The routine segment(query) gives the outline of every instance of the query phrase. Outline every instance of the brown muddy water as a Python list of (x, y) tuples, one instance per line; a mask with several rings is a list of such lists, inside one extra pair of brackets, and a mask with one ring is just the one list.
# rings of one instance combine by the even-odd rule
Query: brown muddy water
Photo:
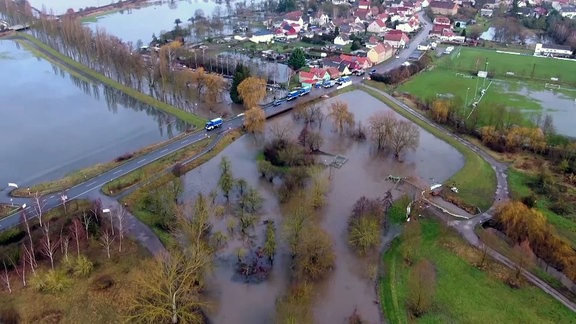
[[(420, 144), (417, 150), (406, 152), (403, 156), (403, 162), (398, 162), (389, 155), (375, 154), (370, 142), (358, 142), (340, 137), (328, 119), (323, 123), (321, 131), (325, 140), (321, 150), (330, 154), (345, 156), (349, 160), (339, 169), (333, 168), (324, 172), (331, 178), (330, 190), (327, 195), (327, 205), (323, 208), (321, 226), (332, 236), (336, 262), (335, 269), (324, 282), (318, 286), (316, 302), (313, 308), (316, 323), (345, 323), (355, 308), (362, 318), (369, 323), (383, 323), (374, 278), (377, 269), (371, 263), (359, 258), (348, 248), (346, 233), (347, 224), (354, 202), (363, 195), (372, 198), (382, 196), (391, 188), (395, 198), (402, 195), (403, 187), (393, 189), (393, 184), (385, 179), (389, 175), (416, 178), (422, 183), (429, 184), (444, 181), (460, 169), (464, 163), (463, 156), (448, 144), (421, 130), (420, 135)], [(273, 323), (275, 308), (275, 300), (285, 292), (288, 281), (288, 250), (280, 241), (272, 273), (268, 280), (258, 284), (249, 284), (233, 279), (238, 247), (247, 243), (236, 234), (228, 241), (228, 245), (217, 256), (217, 265), (211, 277), (211, 295), (214, 305), (208, 317), (215, 323)], [(259, 180), (255, 158), (262, 146), (250, 136), (244, 136), (236, 141), (213, 159), (185, 175), (185, 197), (194, 197), (198, 191), (206, 193), (216, 188), (220, 172), (219, 165), (222, 155), (231, 159), (232, 171), (236, 178), (245, 178), (249, 184), (257, 188), (265, 200), (259, 223), (254, 232), (256, 244), (261, 244), (265, 227), (262, 222), (267, 219), (276, 221), (277, 238), (282, 239), (280, 208), (269, 183)], [(390, 109), (384, 104), (362, 91), (353, 91), (325, 101), (321, 105), (326, 109), (333, 100), (340, 100), (346, 102), (358, 121), (367, 126), (369, 117), (376, 112)], [(292, 136), (297, 136), (303, 126), (292, 119), (291, 115), (284, 115), (269, 122), (269, 127), (276, 125), (287, 125), (292, 131)], [(214, 220), (214, 230), (226, 233), (226, 218)], [(327, 155), (321, 158), (328, 162), (333, 158)]]

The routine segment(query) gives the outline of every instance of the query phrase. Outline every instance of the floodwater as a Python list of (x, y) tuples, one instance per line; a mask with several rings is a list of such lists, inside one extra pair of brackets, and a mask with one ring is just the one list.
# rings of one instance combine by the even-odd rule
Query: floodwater
[(2, 157), (0, 161), (0, 184), (11, 182), (24, 186), (59, 178), (71, 171), (102, 162), (109, 161), (120, 155), (154, 143), (168, 139), (186, 128), (181, 122), (176, 122), (174, 118), (136, 101), (113, 89), (79, 79), (22, 49), (14, 41), (0, 40), (0, 79), (2, 86), (0, 93), (0, 147), (2, 147)]
[[(327, 119), (321, 128), (326, 142), (320, 149), (331, 154), (340, 154), (350, 159), (342, 167), (331, 171), (331, 188), (327, 196), (327, 206), (322, 210), (323, 218), (321, 226), (332, 236), (336, 258), (335, 269), (324, 282), (319, 285), (314, 307), (315, 323), (347, 323), (347, 319), (356, 308), (363, 319), (369, 323), (382, 323), (375, 283), (368, 278), (365, 261), (355, 256), (348, 247), (346, 239), (346, 226), (354, 202), (363, 195), (372, 198), (383, 196), (386, 191), (392, 188), (393, 184), (385, 180), (388, 175), (415, 177), (428, 184), (446, 180), (463, 166), (464, 160), (460, 153), (446, 143), (421, 130), (419, 148), (415, 151), (407, 152), (403, 157), (404, 162), (399, 162), (388, 156), (375, 156), (369, 142), (358, 142), (342, 138), (334, 132), (333, 127)], [(216, 323), (272, 323), (275, 311), (275, 300), (285, 292), (287, 282), (288, 253), (281, 241), (271, 278), (261, 284), (247, 284), (233, 280), (236, 247), (241, 244), (236, 238), (217, 257), (217, 266), (214, 272), (212, 282), (215, 287), (211, 294), (215, 306), (209, 317)], [(218, 166), (222, 156), (227, 156), (231, 161), (234, 176), (244, 178), (264, 196), (265, 202), (261, 220), (272, 219), (277, 225), (277, 237), (283, 237), (278, 231), (281, 223), (280, 211), (275, 197), (269, 184), (259, 179), (255, 158), (261, 147), (249, 136), (244, 136), (228, 147), (215, 158), (185, 175), (185, 197), (194, 197), (198, 191), (207, 193), (216, 188), (220, 172)], [(361, 91), (353, 91), (325, 101), (323, 106), (327, 107), (331, 100), (341, 100), (347, 103), (357, 120), (361, 120), (364, 126), (368, 125), (368, 117), (377, 111), (384, 111), (389, 109), (379, 101)], [(276, 124), (286, 125), (293, 130), (292, 136), (297, 136), (302, 126), (294, 121), (290, 115), (284, 115), (269, 121), (269, 126)], [(225, 231), (222, 220), (216, 220), (214, 230)], [(264, 232), (264, 225), (259, 225), (254, 232), (259, 235)], [(400, 190), (392, 190), (395, 199), (401, 195)]]
[[(210, 279), (209, 285), (211, 298), (214, 302), (208, 315), (213, 323), (226, 324), (246, 323), (255, 324), (265, 324), (273, 322), (275, 311), (275, 300), (282, 295), (287, 284), (287, 274), (288, 262), (285, 248), (278, 241), (278, 254), (275, 259), (272, 272), (266, 281), (256, 284), (249, 284), (237, 279), (234, 272), (235, 265), (237, 258), (237, 249), (242, 246), (246, 247), (246, 243), (237, 232), (233, 237), (229, 238), (227, 246), (216, 254), (216, 267)], [(256, 144), (253, 138), (249, 136), (243, 136), (228, 147), (208, 162), (186, 174), (184, 178), (185, 190), (184, 199), (194, 199), (199, 191), (206, 194), (218, 188), (218, 181), (220, 173), (219, 164), (223, 155), (230, 159), (233, 176), (237, 179), (244, 178), (249, 185), (257, 189), (265, 200), (260, 216), (260, 220), (253, 233), (256, 246), (262, 246), (263, 236), (265, 229), (264, 220), (273, 220), (276, 225), (276, 237), (281, 237), (281, 215), (277, 201), (269, 183), (260, 179), (255, 160), (257, 154), (261, 146)], [(236, 216), (225, 216), (225, 218), (214, 220), (213, 231), (220, 231), (228, 235), (226, 225), (228, 219)], [(218, 201), (223, 204), (226, 200), (219, 194)]]
[(527, 113), (532, 114), (536, 113), (545, 115), (550, 114), (553, 118), (553, 123), (557, 133), (571, 137), (576, 138), (576, 128), (573, 126), (576, 119), (576, 89), (572, 88), (564, 88), (558, 89), (548, 88), (543, 90), (527, 84), (521, 84), (520, 90), (511, 90), (509, 86), (504, 82), (499, 82), (502, 87), (508, 92), (514, 92), (530, 98), (538, 102), (543, 109), (537, 112), (527, 111)]
[[(187, 20), (199, 13), (205, 17), (211, 17), (216, 11), (222, 16), (227, 15), (228, 11), (225, 4), (218, 4), (214, 1), (210, 0), (201, 0), (167, 1), (152, 1), (142, 5), (141, 7), (132, 9), (124, 9), (116, 12), (112, 12), (98, 17), (96, 22), (87, 23), (88, 26), (96, 30), (96, 28), (103, 29), (108, 33), (118, 37), (125, 42), (131, 42), (136, 45), (140, 39), (144, 44), (148, 44), (152, 39), (153, 34), (157, 36), (164, 32), (172, 30), (175, 26), (174, 21), (179, 18), (182, 22), (181, 27), (186, 27), (191, 23)], [(230, 34), (232, 31), (232, 26), (224, 26), (223, 34)]]
[(72, 1), (68, 0), (27, 0), (33, 8), (35, 8), (41, 11), (44, 10), (48, 13), (52, 12), (53, 14), (58, 15), (63, 14), (69, 9), (73, 9), (76, 11), (88, 7), (95, 7), (102, 6), (117, 2), (112, 0), (76, 0)]

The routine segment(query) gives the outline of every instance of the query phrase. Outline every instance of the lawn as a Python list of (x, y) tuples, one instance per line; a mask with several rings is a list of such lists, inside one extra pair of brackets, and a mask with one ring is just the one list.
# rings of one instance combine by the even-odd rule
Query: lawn
[[(500, 279), (504, 267), (493, 263), (487, 272), (482, 271), (470, 264), (470, 259), (479, 257), (480, 252), (468, 246), (457, 235), (441, 226), (437, 221), (425, 219), (421, 221), (423, 235), (419, 251), (420, 255), (431, 261), (435, 265), (437, 282), (434, 303), (430, 311), (415, 321), (422, 323), (576, 323), (576, 318), (572, 312), (541, 290), (527, 284), (519, 289), (512, 289)], [(397, 240), (383, 256), (387, 274), (381, 278), (380, 295), (385, 315), (390, 323), (406, 323), (411, 321), (406, 310), (407, 282), (409, 269), (402, 257), (400, 250), (402, 243)]]
[[(489, 49), (460, 47), (454, 50), (452, 54), (444, 57), (438, 61), (438, 66), (461, 72), (476, 74), (478, 70), (487, 70), (492, 76), (500, 78), (507, 77), (508, 72), (514, 73), (514, 77), (518, 77), (545, 82), (551, 82), (550, 78), (554, 77), (559, 79), (559, 82), (576, 85), (576, 74), (572, 72), (576, 67), (576, 61), (562, 60), (522, 54), (523, 55), (504, 53)], [(514, 52), (513, 48), (510, 52)]]
[[(463, 104), (467, 100), (469, 105), (476, 100), (473, 99), (480, 96), (481, 89), (488, 86), (489, 80), (485, 80), (481, 78), (464, 76), (462, 73), (440, 68), (436, 68), (432, 70), (418, 74), (398, 87), (396, 91), (409, 93), (423, 100), (432, 99), (443, 96), (449, 96), (460, 99)], [(511, 92), (514, 90), (509, 86), (514, 85), (515, 81), (504, 81), (500, 80), (491, 84), (479, 105), (480, 121), (482, 123), (482, 117), (486, 117), (487, 113), (500, 106), (512, 107), (524, 110), (539, 110), (543, 108), (539, 102), (516, 92)]]
[(492, 204), (494, 193), (496, 189), (496, 175), (490, 165), (478, 155), (451, 136), (433, 127), (428, 123), (416, 118), (381, 94), (369, 88), (364, 88), (365, 91), (380, 100), (399, 113), (417, 124), (425, 130), (440, 139), (455, 147), (465, 158), (465, 166), (445, 182), (447, 183), (454, 184), (459, 188), (459, 197), (469, 204), (479, 207), (483, 211), (487, 210)]
[[(555, 213), (548, 208), (550, 202), (546, 197), (538, 196), (536, 208), (545, 215), (548, 221), (562, 237), (571, 242), (572, 246), (576, 246), (576, 222)], [(534, 180), (535, 176), (520, 171), (512, 168), (508, 169), (508, 181), (511, 194), (514, 199), (521, 199), (524, 197), (528, 196), (533, 192), (528, 185)]]
[(1, 219), (8, 216), (12, 214), (18, 210), (19, 206), (6, 204), (0, 204), (0, 219)]

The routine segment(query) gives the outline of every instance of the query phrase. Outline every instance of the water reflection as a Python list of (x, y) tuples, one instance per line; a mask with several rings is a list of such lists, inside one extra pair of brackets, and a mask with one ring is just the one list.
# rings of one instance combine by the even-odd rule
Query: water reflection
[(186, 129), (187, 125), (174, 117), (139, 101), (120, 91), (69, 73), (61, 68), (20, 49), (15, 41), (0, 40), (0, 76), (3, 86), (0, 96), (0, 145), (6, 153), (0, 161), (0, 183), (16, 182), (22, 185), (30, 185), (38, 182), (56, 179), (71, 171), (101, 162), (109, 161), (120, 155), (169, 138)]

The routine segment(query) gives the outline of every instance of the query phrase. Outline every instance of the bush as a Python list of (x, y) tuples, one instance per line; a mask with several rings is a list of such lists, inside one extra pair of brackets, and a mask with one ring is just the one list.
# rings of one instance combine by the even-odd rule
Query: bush
[(59, 270), (50, 270), (44, 273), (40, 271), (37, 271), (35, 276), (31, 277), (29, 281), (30, 286), (40, 292), (51, 293), (56, 293), (61, 292), (71, 286), (72, 282), (65, 271)]
[(308, 226), (300, 239), (294, 247), (293, 256), (293, 274), (297, 281), (316, 281), (322, 279), (333, 268), (335, 257), (332, 247), (332, 243), (330, 237), (323, 229), (313, 226)]
[(8, 230), (0, 232), (0, 245), (6, 245), (20, 241), (26, 234), (24, 231), (18, 228), (13, 228)]

